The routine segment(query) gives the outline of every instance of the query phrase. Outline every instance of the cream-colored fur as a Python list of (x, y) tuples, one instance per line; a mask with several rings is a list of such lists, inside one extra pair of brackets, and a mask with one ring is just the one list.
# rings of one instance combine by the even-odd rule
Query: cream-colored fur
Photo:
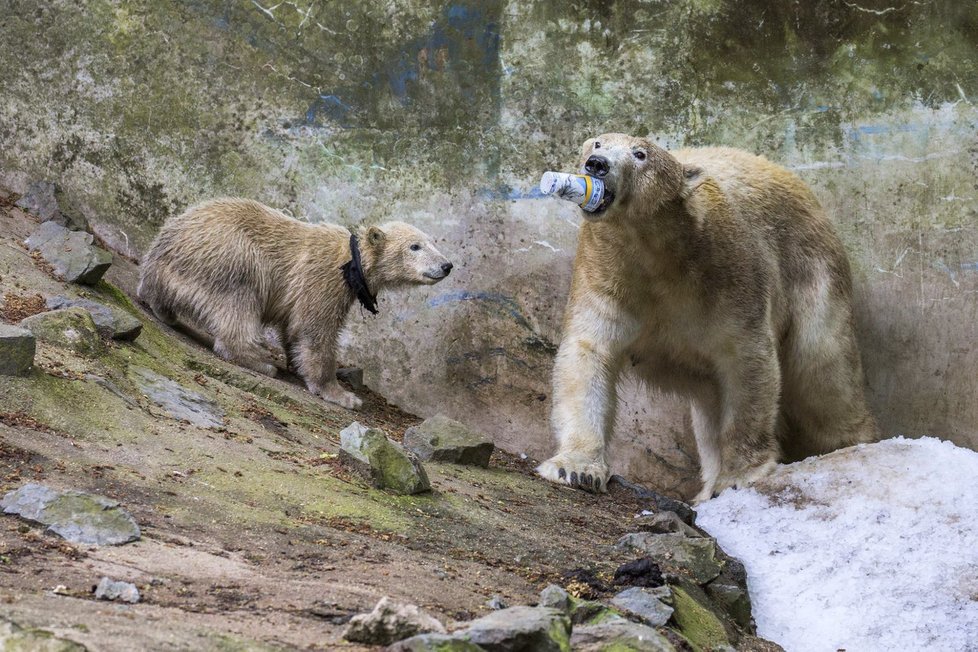
[(584, 215), (561, 343), (555, 364), (552, 420), (560, 450), (537, 469), (546, 479), (604, 492), (609, 474), (606, 451), (615, 420), (616, 386), (622, 373), (633, 372), (655, 388), (689, 397), (704, 486), (695, 501), (707, 499), (726, 488), (747, 485), (770, 472), (779, 460), (790, 460), (877, 438), (877, 428), (863, 398), (863, 375), (853, 328), (850, 269), (842, 244), (812, 193), (798, 177), (764, 159), (735, 149), (709, 148), (666, 152), (645, 139), (607, 133), (585, 143), (580, 164), (603, 176), (614, 199), (602, 213)]
[[(349, 230), (337, 225), (302, 223), (253, 200), (230, 198), (207, 201), (166, 222), (143, 260), (138, 295), (164, 323), (182, 321), (201, 328), (214, 336), (214, 351), (224, 358), (271, 376), (277, 370), (268, 360), (263, 329), (270, 327), (277, 330), (286, 355), (311, 392), (347, 408), (359, 408), (362, 401), (339, 385), (335, 377), (337, 338), (355, 297), (342, 278), (341, 266), (351, 259)], [(452, 267), (426, 234), (406, 223), (394, 222), (363, 229), (359, 238), (364, 273), (371, 292), (409, 284), (432, 284), (447, 276)]]

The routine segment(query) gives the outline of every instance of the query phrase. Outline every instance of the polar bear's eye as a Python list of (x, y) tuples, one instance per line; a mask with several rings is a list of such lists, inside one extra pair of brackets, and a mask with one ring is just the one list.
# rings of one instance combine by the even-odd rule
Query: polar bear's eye
[(415, 243), (415, 244), (410, 245), (410, 250), (413, 251), (419, 251), (421, 248), (420, 244)]
[(600, 141), (596, 141), (593, 146), (593, 149), (597, 149), (600, 148), (601, 144)]
[(644, 151), (638, 150), (634, 152), (635, 159), (636, 158), (641, 161), (641, 160), (645, 160), (647, 155)]

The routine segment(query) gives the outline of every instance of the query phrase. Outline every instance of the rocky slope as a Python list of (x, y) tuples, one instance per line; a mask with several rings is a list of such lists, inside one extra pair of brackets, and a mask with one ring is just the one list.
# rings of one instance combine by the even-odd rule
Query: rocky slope
[[(533, 606), (526, 618), (546, 612), (559, 626), (554, 649), (580, 648), (613, 649), (778, 649), (754, 637), (741, 566), (718, 550), (714, 541), (670, 512), (657, 512), (655, 496), (615, 484), (608, 495), (596, 496), (547, 484), (532, 474), (532, 462), (494, 451), (488, 468), (427, 459), (423, 463), (431, 491), (401, 496), (376, 488), (340, 459), (340, 431), (356, 420), (398, 441), (422, 419), (402, 412), (365, 387), (357, 390), (366, 407), (356, 413), (327, 405), (288, 380), (269, 379), (222, 361), (191, 339), (159, 324), (129, 300), (138, 268), (117, 256), (103, 278), (82, 285), (63, 281), (43, 251), (29, 252), (23, 242), (39, 229), (38, 217), (13, 205), (18, 196), (0, 190), (0, 340), (22, 351), (0, 378), (0, 492), (7, 508), (24, 494), (8, 494), (33, 482), (46, 487), (33, 492), (71, 490), (112, 500), (138, 524), (139, 539), (122, 545), (79, 543), (44, 529), (39, 516), (0, 518), (0, 641), (26, 649), (78, 649), (362, 649), (379, 642), (368, 638), (359, 644), (343, 638), (352, 615), (371, 611), (382, 598), (417, 606), (444, 624), (447, 633), (423, 650), (462, 644), (457, 649), (533, 649), (495, 640), (470, 621), (494, 613), (503, 624), (516, 622), (501, 606)], [(23, 362), (28, 339), (36, 348), (31, 369)], [(83, 518), (101, 520), (104, 503), (97, 503)]]

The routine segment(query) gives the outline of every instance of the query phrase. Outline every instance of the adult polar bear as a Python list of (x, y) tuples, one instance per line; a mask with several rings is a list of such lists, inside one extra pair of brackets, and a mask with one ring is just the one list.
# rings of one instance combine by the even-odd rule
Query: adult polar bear
[(687, 149), (669, 153), (645, 139), (607, 133), (584, 143), (581, 161), (582, 172), (603, 179), (609, 196), (596, 213), (584, 213), (561, 343), (555, 364), (552, 419), (559, 445), (558, 453), (537, 468), (546, 479), (604, 492), (609, 474), (605, 453), (615, 420), (618, 377), (629, 369), (655, 388), (689, 397), (704, 486), (694, 501), (705, 500), (726, 488), (748, 484), (770, 472), (780, 462), (876, 439), (878, 429), (864, 402), (861, 362), (853, 329), (850, 270), (843, 246), (811, 191), (796, 176), (760, 157), (729, 148)]

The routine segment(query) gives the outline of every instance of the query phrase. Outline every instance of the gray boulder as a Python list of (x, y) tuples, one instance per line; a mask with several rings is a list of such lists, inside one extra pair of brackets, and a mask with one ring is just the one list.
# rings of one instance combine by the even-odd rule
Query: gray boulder
[(6, 514), (15, 514), (22, 518), (48, 526), (48, 530), (73, 543), (92, 545), (119, 545), (140, 539), (140, 530), (134, 519), (124, 510), (120, 508), (118, 502), (101, 496), (72, 491), (60, 491), (35, 483), (30, 483), (8, 493), (0, 501), (0, 506)]
[(203, 428), (216, 428), (223, 427), (224, 411), (215, 403), (197, 392), (188, 389), (172, 380), (143, 367), (132, 367), (129, 371), (130, 376), (145, 396), (151, 401), (160, 407), (172, 418), (184, 420)]
[(340, 458), (348, 465), (378, 488), (402, 495), (415, 494), (430, 491), (431, 486), (424, 468), (415, 456), (387, 438), (382, 431), (364, 426), (358, 422), (353, 422), (340, 433), (341, 443)]
[(86, 299), (79, 299), (62, 296), (55, 296), (46, 299), (46, 305), (50, 310), (54, 310), (72, 307), (77, 307), (87, 310), (91, 315), (98, 331), (103, 337), (126, 341), (133, 341), (139, 335), (142, 329), (142, 322), (123, 310)]
[(614, 596), (611, 601), (611, 605), (627, 616), (654, 627), (662, 626), (669, 620), (674, 610), (666, 601), (671, 601), (671, 591), (668, 585), (656, 588), (631, 587)]
[(715, 540), (711, 538), (690, 538), (678, 533), (659, 534), (650, 532), (626, 533), (615, 546), (621, 550), (634, 550), (650, 556), (663, 568), (674, 575), (690, 578), (698, 584), (705, 584), (719, 576), (723, 567), (722, 561), (717, 558), (717, 548)]
[(92, 285), (96, 284), (111, 265), (112, 259), (109, 253), (93, 244), (93, 235), (82, 231), (72, 231), (52, 221), (42, 223), (25, 242), (29, 250), (39, 252), (41, 256), (53, 269), (56, 274), (70, 282)]
[(20, 322), (20, 326), (32, 332), (38, 340), (88, 356), (98, 355), (104, 348), (96, 326), (89, 311), (79, 308), (65, 308), (65, 309), (43, 312), (24, 319)]
[(19, 327), (0, 323), (0, 375), (16, 376), (28, 374), (32, 368), (36, 351), (36, 344), (35, 337), (29, 330)]
[(486, 616), (468, 623), (467, 627), (454, 633), (456, 637), (465, 639), (487, 650), (494, 652), (566, 652), (570, 650), (571, 621), (566, 614), (556, 609), (537, 607), (517, 606), (493, 612)]
[(488, 467), (490, 458), (494, 449), (494, 444), (482, 435), (462, 424), (443, 415), (436, 415), (415, 426), (407, 428), (404, 438), (404, 446), (415, 453), (423, 460), (442, 461), (484, 467)]
[(415, 605), (394, 603), (387, 597), (383, 597), (371, 612), (354, 616), (350, 621), (342, 636), (348, 641), (373, 645), (387, 645), (423, 633), (434, 633), (445, 634), (446, 630), (438, 620), (423, 611)]
[(114, 581), (107, 577), (103, 577), (97, 586), (94, 593), (96, 599), (124, 602), (133, 604), (139, 602), (140, 598), (140, 594), (137, 587), (131, 583), (120, 581)]
[(675, 648), (669, 640), (654, 628), (625, 620), (618, 620), (595, 625), (585, 625), (574, 628), (571, 640), (572, 649), (576, 652), (674, 652)]

